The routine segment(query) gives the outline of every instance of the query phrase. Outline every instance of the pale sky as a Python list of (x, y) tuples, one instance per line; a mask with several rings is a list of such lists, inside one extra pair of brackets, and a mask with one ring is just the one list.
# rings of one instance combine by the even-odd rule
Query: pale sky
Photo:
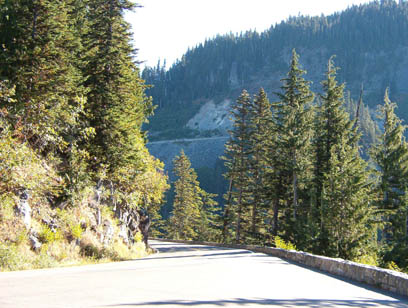
[(323, 14), (328, 15), (334, 12), (341, 11), (354, 4), (366, 3), (371, 1), (365, 0), (135, 0), (144, 8), (139, 8), (133, 13), (127, 15), (126, 19), (131, 22), (134, 35), (134, 46), (139, 49), (137, 60), (144, 61), (150, 66), (156, 66), (158, 59), (166, 59), (168, 67), (185, 53), (189, 47), (193, 47), (202, 42), (219, 34), (244, 32), (251, 29), (260, 32), (281, 21), (298, 14), (315, 16)]

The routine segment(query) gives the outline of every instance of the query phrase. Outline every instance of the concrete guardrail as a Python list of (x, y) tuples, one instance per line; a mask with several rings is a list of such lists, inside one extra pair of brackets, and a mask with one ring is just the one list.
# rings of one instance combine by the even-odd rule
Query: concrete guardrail
[(337, 258), (337, 259), (312, 254), (299, 251), (287, 250), (276, 248), (248, 245), (223, 244), (208, 242), (188, 241), (178, 240), (156, 239), (155, 240), (179, 243), (214, 246), (229, 248), (242, 249), (263, 253), (281, 258), (335, 275), (343, 277), (373, 286), (405, 296), (408, 296), (408, 275), (400, 272), (362, 264)]

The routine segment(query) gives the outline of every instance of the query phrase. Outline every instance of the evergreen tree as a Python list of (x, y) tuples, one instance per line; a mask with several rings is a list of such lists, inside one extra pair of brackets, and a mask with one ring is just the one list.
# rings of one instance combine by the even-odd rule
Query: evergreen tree
[(249, 123), (250, 119), (249, 111), (251, 107), (251, 100), (247, 91), (244, 90), (233, 106), (231, 112), (231, 119), (233, 122), (233, 129), (229, 131), (230, 137), (229, 141), (225, 144), (225, 157), (223, 157), (227, 171), (224, 176), (230, 181), (229, 189), (226, 196), (227, 202), (225, 206), (223, 236), (223, 241), (228, 241), (228, 229), (235, 231), (235, 242), (239, 243), (244, 241), (242, 229), (247, 230), (249, 213), (249, 205), (252, 197), (248, 191), (249, 183), (249, 177), (248, 173), (249, 167), (249, 155), (252, 151), (249, 139), (250, 131)]
[(323, 220), (322, 201), (323, 187), (326, 175), (330, 174), (332, 169), (331, 162), (332, 149), (342, 141), (344, 134), (350, 134), (353, 126), (353, 124), (348, 115), (343, 108), (344, 100), (344, 84), (338, 85), (336, 78), (337, 69), (334, 65), (333, 58), (329, 58), (328, 67), (326, 74), (326, 79), (322, 82), (324, 94), (320, 96), (320, 103), (317, 109), (315, 125), (316, 138), (314, 144), (315, 155), (314, 160), (313, 209), (313, 215), (316, 228), (312, 237), (318, 241), (314, 243), (313, 251), (318, 252), (324, 251), (325, 247), (329, 246), (326, 227)]
[(250, 129), (248, 138), (252, 150), (249, 159), (249, 170), (250, 174), (248, 192), (252, 196), (251, 203), (247, 205), (251, 207), (251, 224), (248, 236), (248, 239), (255, 243), (264, 243), (269, 236), (270, 227), (266, 223), (269, 217), (270, 203), (270, 188), (267, 181), (270, 170), (269, 152), (272, 150), (271, 137), (271, 128), (272, 118), (271, 105), (263, 88), (261, 88), (259, 92), (255, 97), (249, 111), (249, 125)]
[(337, 69), (334, 65), (332, 57), (328, 63), (327, 79), (322, 82), (324, 93), (321, 97), (321, 103), (318, 109), (316, 121), (315, 155), (314, 166), (314, 184), (313, 191), (315, 195), (313, 208), (314, 226), (312, 237), (318, 240), (313, 242), (312, 250), (330, 256), (341, 256), (347, 258), (357, 258), (359, 253), (367, 251), (373, 240), (373, 228), (370, 220), (372, 212), (370, 205), (371, 197), (369, 176), (366, 163), (360, 157), (358, 144), (360, 136), (358, 132), (359, 128), (350, 118), (344, 108), (344, 85), (337, 85), (336, 74)]
[(15, 96), (16, 102), (12, 104), (2, 104), (12, 115), (11, 120), (15, 133), (19, 135), (22, 140), (26, 140), (36, 149), (46, 153), (65, 150), (78, 126), (78, 116), (82, 112), (83, 102), (79, 99), (85, 92), (80, 85), (81, 75), (75, 65), (73, 54), (78, 44), (78, 38), (74, 37), (74, 32), (69, 21), (70, 3), (65, 1), (37, 0), (5, 0), (2, 4), (0, 14), (1, 60), (0, 76), (1, 80), (7, 80), (16, 87)]
[(220, 208), (217, 202), (212, 198), (216, 198), (218, 196), (216, 194), (208, 193), (202, 189), (200, 189), (200, 193), (202, 201), (200, 209), (200, 218), (197, 225), (197, 235), (196, 240), (203, 241), (210, 241), (219, 242), (221, 239), (221, 223)]
[(299, 68), (298, 56), (295, 50), (293, 50), (289, 71), (286, 78), (282, 79), (283, 85), (282, 87), (283, 93), (278, 93), (280, 100), (274, 105), (276, 134), (280, 137), (276, 139), (275, 147), (280, 149), (281, 166), (276, 166), (284, 176), (284, 186), (285, 196), (283, 196), (285, 205), (285, 218), (286, 226), (284, 232), (285, 239), (296, 243), (296, 246), (303, 247), (301, 236), (304, 223), (303, 219), (308, 217), (309, 196), (307, 188), (311, 180), (312, 174), (312, 145), (311, 143), (313, 135), (313, 111), (311, 105), (315, 95), (310, 91), (310, 82), (306, 81), (302, 76), (306, 72)]
[[(145, 85), (139, 77), (138, 67), (133, 60), (135, 52), (131, 44), (131, 34), (128, 23), (124, 19), (125, 12), (135, 8), (135, 4), (127, 0), (87, 0), (87, 21), (89, 29), (84, 35), (83, 42), (85, 51), (83, 71), (85, 79), (84, 85), (88, 88), (86, 110), (90, 125), (95, 131), (94, 135), (88, 144), (87, 149), (90, 154), (91, 167), (96, 181), (100, 180), (105, 173), (106, 179), (113, 182), (119, 198), (123, 198), (134, 190), (133, 184), (138, 175), (147, 168), (143, 158), (148, 154), (145, 145), (144, 135), (141, 131), (141, 126), (151, 111), (151, 102), (144, 94)], [(131, 206), (132, 200), (125, 200), (124, 204)]]
[(362, 257), (373, 254), (372, 248), (375, 241), (375, 230), (373, 222), (372, 191), (367, 164), (360, 156), (358, 146), (349, 142), (347, 134), (343, 134), (339, 140), (331, 149), (331, 153), (329, 162), (330, 170), (324, 174), (324, 178), (321, 202), (322, 208), (322, 222), (327, 240), (327, 246), (323, 247), (322, 253), (326, 256), (338, 257), (350, 260), (357, 260)]
[(378, 208), (383, 214), (385, 225), (383, 232), (387, 252), (385, 256), (385, 261), (393, 261), (402, 267), (408, 267), (408, 261), (407, 257), (408, 247), (407, 224), (407, 214), (408, 210), (406, 197), (407, 189), (408, 165), (408, 146), (404, 134), (406, 127), (402, 122), (395, 114), (396, 104), (390, 101), (387, 88), (385, 94), (384, 101), (384, 105), (380, 107), (380, 117), (384, 124), (384, 132), (381, 136), (378, 143), (372, 147), (371, 154), (372, 158), (378, 167), (379, 179), (376, 191), (378, 194)]
[(216, 223), (215, 212), (217, 209), (217, 203), (212, 199), (215, 195), (208, 193), (201, 189), (197, 180), (197, 175), (189, 160), (182, 150), (179, 156), (174, 159), (174, 173), (178, 178), (174, 184), (175, 194), (172, 215), (169, 220), (168, 232), (171, 237), (177, 239), (194, 240), (198, 239), (203, 240), (208, 240), (217, 238), (216, 233)]

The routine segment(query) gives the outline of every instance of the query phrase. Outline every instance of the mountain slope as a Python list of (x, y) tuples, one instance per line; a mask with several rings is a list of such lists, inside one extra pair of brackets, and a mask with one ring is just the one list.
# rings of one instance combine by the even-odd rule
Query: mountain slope
[(364, 87), (364, 102), (372, 108), (381, 103), (386, 87), (390, 87), (392, 99), (399, 103), (399, 114), (403, 119), (408, 112), (408, 90), (405, 86), (408, 82), (408, 3), (404, 1), (397, 3), (391, 0), (379, 2), (375, 1), (364, 5), (354, 6), (342, 12), (327, 16), (312, 17), (306, 16), (292, 17), (262, 33), (248, 32), (238, 35), (230, 34), (216, 37), (187, 51), (183, 57), (168, 70), (160, 66), (144, 69), (143, 78), (154, 87), (148, 91), (157, 106), (156, 114), (146, 128), (150, 131), (151, 139), (191, 137), (197, 134), (193, 126), (185, 126), (206, 102), (213, 101), (216, 105), (227, 100), (235, 100), (243, 88), (253, 93), (263, 86), (272, 100), (273, 93), (279, 91), (280, 81), (286, 73), (291, 49), (295, 47), (301, 57), (300, 62), (308, 73), (305, 77), (313, 82), (312, 90), (319, 92), (321, 88), (320, 84), (329, 56), (336, 55), (336, 65), (340, 67), (339, 80), (345, 82), (352, 98), (356, 99), (359, 95), (362, 83)]

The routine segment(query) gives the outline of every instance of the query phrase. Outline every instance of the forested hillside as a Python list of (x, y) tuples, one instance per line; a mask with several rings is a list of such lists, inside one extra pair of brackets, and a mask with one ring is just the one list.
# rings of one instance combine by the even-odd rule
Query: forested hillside
[[(177, 139), (188, 137), (229, 136), (224, 149), (211, 149), (224, 161), (217, 160), (209, 166), (202, 166), (200, 157), (209, 152), (199, 147), (202, 139), (154, 143), (155, 151), (170, 160), (168, 148), (173, 152), (176, 145), (192, 155), (191, 161), (204, 185), (198, 188), (197, 177), (186, 162), (184, 179), (178, 168), (181, 160), (185, 162), (184, 151), (174, 160), (175, 170), (174, 200), (170, 198), (164, 212), (176, 229), (168, 228), (168, 234), (175, 238), (199, 239), (199, 210), (204, 202), (199, 195), (202, 189), (219, 194), (217, 200), (223, 205), (222, 220), (205, 215), (206, 233), (217, 241), (281, 246), (396, 269), (408, 271), (408, 209), (406, 204), (408, 147), (404, 134), (406, 130), (401, 119), (407, 115), (408, 49), (408, 2), (375, 1), (365, 5), (356, 6), (330, 16), (290, 18), (262, 33), (251, 32), (218, 36), (190, 50), (168, 70), (159, 64), (143, 71), (143, 77), (154, 87), (148, 90), (157, 105), (157, 113), (149, 125), (151, 139)], [(223, 122), (226, 117), (232, 118), (229, 127)], [(181, 206), (189, 215), (181, 215)], [(207, 205), (208, 212), (217, 207)], [(200, 145), (210, 144), (206, 138)]]
[(132, 1), (76, 0), (62, 1), (46, 0), (42, 1), (0, 0), (0, 248), (0, 270), (50, 266), (58, 262), (76, 263), (82, 258), (99, 259), (123, 259), (135, 256), (136, 249), (133, 244), (147, 237), (148, 224), (157, 221), (162, 196), (167, 187), (167, 177), (162, 173), (163, 164), (150, 155), (145, 146), (145, 136), (140, 128), (152, 111), (152, 102), (145, 94), (146, 86), (139, 76), (139, 69), (134, 61), (135, 53), (132, 44), (129, 24), (124, 20), (124, 13), (137, 7)]
[(146, 92), (152, 96), (158, 108), (148, 127), (151, 138), (169, 139), (179, 136), (193, 136), (198, 133), (184, 127), (205, 102), (212, 100), (217, 104), (227, 98), (234, 100), (244, 88), (253, 93), (262, 86), (274, 101), (273, 92), (277, 91), (282, 77), (288, 64), (290, 51), (295, 48), (301, 56), (301, 66), (308, 72), (307, 78), (313, 82), (311, 90), (319, 90), (326, 62), (332, 55), (336, 55), (336, 63), (341, 69), (338, 74), (339, 81), (346, 82), (346, 91), (350, 91), (353, 99), (358, 100), (362, 84), (364, 88), (363, 96), (365, 104), (373, 108), (382, 102), (385, 88), (389, 86), (391, 98), (399, 102), (398, 115), (405, 119), (408, 109), (407, 101), (408, 93), (406, 86), (408, 82), (408, 2), (385, 0), (358, 6), (353, 6), (342, 12), (327, 16), (312, 17), (308, 16), (291, 17), (261, 33), (250, 31), (245, 33), (221, 35), (208, 40), (186, 52), (178, 62), (168, 68), (158, 63), (157, 67), (147, 68), (143, 71), (143, 78), (154, 87)]
[[(368, 157), (364, 159), (361, 141), (362, 124), (360, 120), (361, 102), (357, 106), (356, 116), (351, 118), (344, 103), (345, 84), (337, 81), (337, 70), (333, 57), (329, 59), (320, 93), (314, 93), (310, 88), (311, 82), (304, 78), (305, 72), (299, 66), (299, 55), (293, 50), (288, 72), (282, 80), (278, 100), (271, 103), (262, 87), (255, 96), (244, 89), (229, 111), (233, 122), (222, 159), (226, 168), (224, 175), (228, 182), (222, 216), (210, 196), (205, 199), (196, 175), (183, 151), (174, 161), (176, 180), (174, 187), (175, 195), (167, 233), (177, 239), (199, 239), (204, 232), (209, 238), (228, 243), (247, 243), (296, 249), (322, 255), (407, 271), (408, 261), (408, 209), (406, 200), (408, 177), (408, 144), (404, 136), (406, 128), (395, 113), (397, 105), (390, 101), (388, 87), (384, 94), (384, 101), (378, 111), (383, 131), (365, 152)], [(214, 211), (223, 220), (213, 216)]]

